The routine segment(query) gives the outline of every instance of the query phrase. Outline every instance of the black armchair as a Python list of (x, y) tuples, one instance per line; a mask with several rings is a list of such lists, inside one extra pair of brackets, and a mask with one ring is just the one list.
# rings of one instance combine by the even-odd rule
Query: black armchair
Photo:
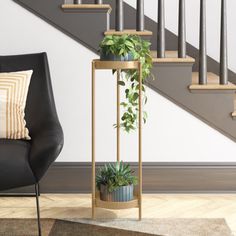
[(31, 139), (30, 141), (20, 140), (12, 140), (0, 139), (0, 190), (4, 190), (31, 185), (35, 185), (36, 200), (38, 217), (39, 235), (41, 235), (39, 208), (38, 200), (39, 192), (38, 183), (51, 165), (61, 152), (63, 145), (63, 132), (60, 124), (58, 118), (54, 101), (48, 64), (46, 53), (42, 53), (38, 54), (23, 55), (11, 56), (0, 56), (0, 72), (10, 72), (28, 70), (33, 70), (26, 106), (26, 117), (27, 127), (30, 133)]

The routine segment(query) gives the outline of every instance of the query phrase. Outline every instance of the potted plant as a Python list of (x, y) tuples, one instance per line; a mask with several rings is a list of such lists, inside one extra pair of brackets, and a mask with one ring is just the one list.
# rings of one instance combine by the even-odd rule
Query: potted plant
[(127, 35), (118, 36), (114, 35), (109, 35), (104, 37), (104, 38), (100, 44), (100, 59), (103, 61), (129, 61), (133, 60), (133, 56), (134, 44), (131, 37)]
[(133, 200), (134, 192), (134, 186), (137, 185), (137, 177), (133, 175), (134, 171), (132, 170), (131, 169), (129, 165), (122, 162), (118, 162), (114, 164), (105, 164), (104, 167), (100, 168), (100, 169), (96, 176), (96, 186), (100, 193), (100, 199), (104, 201), (120, 202), (124, 202)]
[[(103, 41), (100, 44), (100, 54), (101, 60), (111, 60), (115, 61), (117, 60), (121, 61), (130, 60), (139, 60), (142, 64), (142, 93), (143, 103), (146, 104), (147, 100), (145, 85), (144, 84), (146, 79), (154, 76), (151, 74), (152, 64), (152, 59), (150, 49), (151, 42), (144, 40), (139, 36), (133, 35), (125, 35), (119, 36), (113, 35), (109, 35), (104, 37)], [(123, 108), (123, 114), (121, 118), (120, 126), (127, 132), (137, 129), (138, 110), (138, 100), (139, 96), (138, 92), (139, 88), (139, 76), (137, 70), (122, 70), (122, 77), (118, 84), (124, 88), (125, 96), (125, 100), (120, 104)], [(146, 124), (147, 117), (147, 113), (143, 110), (143, 120)], [(113, 126), (117, 127), (116, 125)]]

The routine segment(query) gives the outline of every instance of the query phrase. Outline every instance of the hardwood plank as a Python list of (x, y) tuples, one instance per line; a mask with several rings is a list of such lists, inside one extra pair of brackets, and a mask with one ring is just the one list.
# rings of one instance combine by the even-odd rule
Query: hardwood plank
[(104, 35), (125, 35), (123, 34), (132, 35), (147, 36), (152, 36), (153, 34), (152, 32), (147, 30), (143, 31), (137, 31), (133, 29), (127, 29), (123, 31), (115, 31), (114, 29), (112, 30), (111, 30), (104, 32)]
[(108, 4), (64, 4), (60, 7), (65, 11), (78, 11), (83, 12), (81, 11), (86, 11), (93, 10), (91, 11), (98, 10), (105, 10), (108, 12), (106, 13), (111, 13), (112, 9), (110, 5)]
[[(232, 194), (154, 194), (144, 194), (143, 199), (143, 218), (225, 218), (232, 231), (236, 232), (236, 195)], [(40, 198), (41, 212), (42, 218), (55, 218), (59, 219), (68, 218), (91, 218), (91, 194), (42, 194)], [(10, 198), (0, 197), (0, 218), (36, 218), (35, 198)], [(138, 209), (114, 210), (116, 211), (97, 208), (96, 213), (97, 218), (106, 218), (113, 219), (118, 217), (123, 218), (128, 218), (133, 219), (137, 214)]]
[(212, 72), (207, 73), (208, 80), (208, 84), (204, 85), (202, 85), (198, 84), (198, 72), (194, 72), (192, 75), (192, 85), (189, 86), (189, 89), (192, 90), (236, 90), (236, 85), (232, 83), (229, 82), (227, 85), (223, 85), (219, 84), (219, 76), (215, 75), (217, 74), (211, 73)]
[(178, 52), (176, 51), (166, 51), (166, 57), (164, 58), (157, 58), (157, 51), (152, 51), (151, 54), (153, 58), (153, 60), (152, 58), (153, 63), (194, 63), (195, 61), (195, 59), (191, 57), (187, 56), (186, 58), (178, 58)]

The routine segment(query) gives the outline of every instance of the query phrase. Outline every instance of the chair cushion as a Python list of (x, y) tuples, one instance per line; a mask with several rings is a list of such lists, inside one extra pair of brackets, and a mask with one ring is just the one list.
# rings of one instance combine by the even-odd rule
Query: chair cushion
[(4, 190), (18, 187), (30, 185), (35, 183), (35, 179), (29, 164), (29, 157), (30, 145), (29, 141), (13, 140), (4, 139), (0, 139), (0, 190)]
[(6, 73), (0, 73), (0, 138), (13, 139), (30, 139), (28, 129), (26, 128), (25, 113), (26, 100), (29, 86), (31, 78), (33, 71), (29, 70), (30, 71), (25, 71)]

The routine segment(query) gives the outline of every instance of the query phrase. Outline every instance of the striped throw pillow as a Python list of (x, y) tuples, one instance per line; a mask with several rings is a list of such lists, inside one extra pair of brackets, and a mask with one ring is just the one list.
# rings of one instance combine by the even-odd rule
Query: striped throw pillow
[(28, 90), (31, 78), (33, 71), (29, 70), (30, 71), (25, 71), (6, 73), (0, 73), (0, 138), (7, 139), (25, 139), (29, 140), (30, 138), (28, 129), (26, 128), (25, 113), (25, 109)]

